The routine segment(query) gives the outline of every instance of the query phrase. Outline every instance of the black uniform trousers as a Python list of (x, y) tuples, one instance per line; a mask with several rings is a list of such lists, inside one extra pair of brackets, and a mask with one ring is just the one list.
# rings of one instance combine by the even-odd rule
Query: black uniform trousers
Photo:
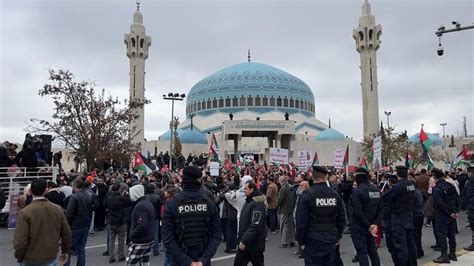
[(423, 215), (419, 215), (421, 216), (414, 216), (413, 222), (414, 224), (414, 234), (415, 242), (417, 250), (417, 255), (419, 256), (423, 256), (424, 254), (424, 252), (422, 246), (422, 234), (423, 222), (424, 218)]
[(438, 217), (437, 216), (437, 220), (436, 224), (437, 228), (438, 239), (442, 254), (447, 254), (447, 241), (446, 241), (448, 238), (450, 252), (455, 252), (456, 246), (456, 241), (455, 237), (456, 231), (456, 220), (450, 218), (442, 217), (444, 218)]
[(395, 265), (417, 265), (417, 251), (415, 242), (414, 237), (414, 230), (410, 229), (404, 228), (404, 224), (400, 222), (392, 222), (392, 228), (393, 244), (396, 256), (396, 260)]
[(365, 232), (351, 230), (351, 236), (353, 244), (356, 250), (359, 261), (359, 266), (369, 266), (369, 262), (368, 257), (370, 257), (371, 265), (376, 266), (380, 266), (380, 259), (378, 255), (374, 237), (370, 234)]
[(248, 265), (249, 262), (251, 262), (253, 266), (263, 266), (264, 264), (264, 256), (263, 251), (250, 251), (246, 250), (242, 251), (243, 250), (238, 249), (234, 261), (234, 266), (244, 266)]
[(305, 249), (303, 251), (303, 255), (306, 266), (316, 266), (314, 265), (323, 266), (334, 266), (335, 264), (336, 244), (329, 244), (311, 245), (305, 245)]

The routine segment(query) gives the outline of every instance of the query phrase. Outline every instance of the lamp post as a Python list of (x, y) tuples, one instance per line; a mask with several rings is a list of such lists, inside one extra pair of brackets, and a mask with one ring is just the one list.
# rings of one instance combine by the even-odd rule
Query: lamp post
[(173, 137), (174, 109), (174, 101), (181, 101), (185, 98), (185, 94), (181, 94), (171, 92), (166, 95), (163, 95), (163, 99), (166, 100), (171, 100), (172, 104), (171, 116), (170, 125), (170, 153), (169, 151), (170, 159), (170, 163), (169, 168), (171, 172), (173, 168), (173, 154), (172, 150), (173, 146)]
[(443, 35), (443, 34), (460, 31), (471, 29), (474, 29), (474, 23), (473, 25), (465, 26), (461, 26), (461, 23), (458, 21), (452, 21), (452, 23), (454, 26), (454, 28), (450, 29), (445, 29), (447, 28), (443, 25), (440, 25), (435, 33), (438, 38), (439, 42), (437, 52), (438, 55), (441, 56), (444, 54), (444, 49), (442, 46), (441, 42), (441, 38)]
[(387, 128), (390, 128), (389, 120), (390, 114), (391, 116), (391, 111), (384, 111), (384, 113), (387, 117)]
[(444, 127), (443, 128), (443, 138), (445, 138), (445, 126), (448, 124), (446, 123), (440, 123), (440, 126)]

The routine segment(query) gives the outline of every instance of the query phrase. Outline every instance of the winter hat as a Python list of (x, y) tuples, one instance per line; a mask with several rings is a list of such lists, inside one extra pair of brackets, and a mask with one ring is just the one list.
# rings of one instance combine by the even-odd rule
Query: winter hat
[(132, 186), (129, 190), (130, 198), (132, 201), (135, 201), (141, 197), (142, 197), (146, 194), (144, 194), (144, 189), (143, 185), (139, 184), (139, 185)]

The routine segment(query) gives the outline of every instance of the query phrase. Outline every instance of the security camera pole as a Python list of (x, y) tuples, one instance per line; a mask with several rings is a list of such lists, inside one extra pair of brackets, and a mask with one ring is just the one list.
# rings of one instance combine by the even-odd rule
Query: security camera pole
[(439, 42), (438, 55), (441, 56), (443, 55), (443, 49), (441, 43), (441, 36), (446, 33), (461, 31), (470, 29), (474, 29), (474, 25), (466, 26), (461, 26), (460, 22), (456, 21), (452, 21), (452, 23), (454, 26), (454, 28), (450, 29), (445, 29), (447, 28), (443, 25), (440, 25), (435, 33), (438, 38), (439, 38)]
[(169, 170), (172, 171), (173, 169), (173, 149), (172, 151), (173, 143), (173, 138), (174, 110), (174, 100), (181, 101), (185, 98), (185, 94), (180, 94), (171, 92), (166, 95), (163, 95), (163, 99), (166, 100), (171, 100), (172, 102), (171, 118), (170, 125), (170, 153), (169, 151), (170, 161)]

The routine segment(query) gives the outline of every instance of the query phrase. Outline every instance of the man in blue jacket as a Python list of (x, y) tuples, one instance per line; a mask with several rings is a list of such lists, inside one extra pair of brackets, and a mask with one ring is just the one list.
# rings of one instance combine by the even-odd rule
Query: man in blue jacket
[(143, 185), (139, 184), (131, 187), (129, 191), (131, 201), (137, 202), (133, 209), (131, 218), (130, 239), (131, 242), (129, 247), (129, 251), (126, 260), (128, 265), (134, 265), (140, 263), (140, 265), (148, 265), (150, 253), (154, 238), (153, 233), (156, 221), (155, 218), (155, 211), (153, 205), (145, 195)]
[(219, 214), (216, 206), (212, 200), (201, 190), (201, 180), (202, 172), (198, 167), (188, 166), (183, 169), (183, 178), (181, 184), (183, 191), (176, 194), (166, 203), (163, 218), (163, 242), (166, 248), (167, 256), (170, 260), (166, 265), (190, 265), (194, 266), (211, 265), (210, 261), (216, 252), (221, 240), (221, 228)]

